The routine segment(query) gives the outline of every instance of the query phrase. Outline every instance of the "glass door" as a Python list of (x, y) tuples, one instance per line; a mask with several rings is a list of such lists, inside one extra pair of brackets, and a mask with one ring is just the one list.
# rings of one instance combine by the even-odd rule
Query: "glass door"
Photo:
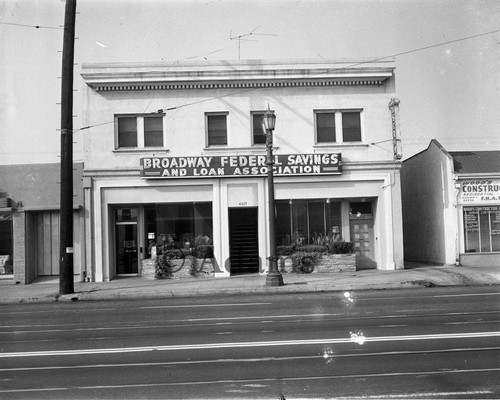
[(115, 234), (116, 242), (115, 246), (116, 262), (116, 271), (117, 275), (124, 274), (138, 274), (138, 251), (137, 228), (137, 222), (138, 208), (121, 208), (115, 210)]

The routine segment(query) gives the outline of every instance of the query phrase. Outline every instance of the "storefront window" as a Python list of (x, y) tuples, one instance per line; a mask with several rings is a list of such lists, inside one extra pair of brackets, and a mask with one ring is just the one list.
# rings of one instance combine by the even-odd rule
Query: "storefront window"
[(12, 255), (13, 248), (12, 243), (12, 214), (8, 213), (0, 213), (0, 275), (9, 274), (13, 274), (12, 267), (13, 264)]
[(212, 245), (213, 235), (212, 203), (208, 202), (201, 203), (164, 203), (146, 206), (144, 207), (145, 217), (145, 225), (148, 243), (152, 240), (166, 239), (174, 246), (180, 248), (187, 247), (193, 247), (195, 243), (195, 239), (200, 236), (204, 237), (205, 241)]
[(467, 253), (476, 252), (491, 252), (500, 251), (500, 206), (488, 206), (484, 207), (464, 207), (463, 213), (465, 237), (465, 250)]
[(313, 243), (313, 238), (319, 235), (327, 235), (329, 234), (340, 235), (341, 231), (340, 201), (332, 201), (325, 199), (312, 199), (310, 200), (281, 200), (276, 202), (276, 234), (277, 244), (290, 245), (290, 244), (301, 245), (309, 244)]

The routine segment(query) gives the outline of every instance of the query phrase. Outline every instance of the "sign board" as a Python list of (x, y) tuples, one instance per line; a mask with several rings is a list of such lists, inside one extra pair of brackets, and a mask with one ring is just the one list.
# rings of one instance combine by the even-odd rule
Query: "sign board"
[(478, 203), (487, 204), (498, 204), (500, 201), (500, 179), (475, 179), (471, 180), (465, 180), (460, 182), (459, 203), (464, 204)]
[[(204, 156), (182, 157), (145, 157), (140, 159), (140, 173), (142, 178), (181, 178), (222, 177), (248, 177), (263, 176), (267, 174), (266, 155), (238, 155), (236, 156)], [(274, 155), (274, 175), (279, 176), (316, 175), (341, 174), (341, 153), (330, 153), (326, 154), (306, 154)]]

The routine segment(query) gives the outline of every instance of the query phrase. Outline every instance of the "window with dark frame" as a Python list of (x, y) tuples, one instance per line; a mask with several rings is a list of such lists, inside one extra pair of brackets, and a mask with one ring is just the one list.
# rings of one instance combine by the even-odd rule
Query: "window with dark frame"
[(337, 110), (333, 111), (323, 110), (318, 110), (314, 112), (315, 117), (316, 141), (317, 144), (326, 143), (353, 143), (362, 141), (361, 126), (361, 111), (355, 110)]
[(316, 126), (317, 142), (319, 143), (336, 142), (335, 121), (335, 112), (316, 112)]
[(206, 114), (207, 134), (207, 146), (220, 145), (227, 145), (227, 113), (222, 114)]
[(137, 149), (151, 147), (160, 148), (164, 146), (164, 140), (163, 115), (157, 115), (153, 116), (145, 115), (121, 115), (115, 116), (116, 120), (116, 149)]
[(144, 147), (163, 147), (163, 118), (155, 116), (153, 117), (144, 117)]
[(254, 145), (265, 144), (266, 142), (266, 136), (263, 131), (262, 124), (262, 120), (264, 116), (264, 112), (252, 112), (252, 124), (253, 140), (252, 144)]
[(360, 112), (342, 112), (342, 122), (343, 138), (343, 142), (361, 142), (361, 129)]
[(118, 148), (133, 148), (137, 147), (137, 121), (136, 117), (118, 117)]

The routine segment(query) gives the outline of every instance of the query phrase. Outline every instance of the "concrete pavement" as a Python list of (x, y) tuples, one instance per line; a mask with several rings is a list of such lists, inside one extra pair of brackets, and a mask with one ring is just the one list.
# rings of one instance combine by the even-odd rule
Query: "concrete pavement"
[(59, 296), (59, 280), (58, 276), (40, 278), (28, 285), (16, 285), (12, 280), (0, 279), (0, 304), (30, 303), (38, 302), (106, 300), (186, 297), (220, 295), (244, 295), (278, 293), (294, 293), (383, 289), (446, 286), (500, 285), (500, 267), (469, 267), (408, 265), (402, 270), (391, 271), (371, 270), (363, 270), (352, 272), (300, 274), (291, 273), (283, 274), (285, 285), (281, 287), (265, 287), (265, 276), (253, 275), (237, 276), (225, 278), (196, 278), (153, 280), (140, 277), (125, 277), (102, 283), (88, 282), (75, 282), (75, 294)]

